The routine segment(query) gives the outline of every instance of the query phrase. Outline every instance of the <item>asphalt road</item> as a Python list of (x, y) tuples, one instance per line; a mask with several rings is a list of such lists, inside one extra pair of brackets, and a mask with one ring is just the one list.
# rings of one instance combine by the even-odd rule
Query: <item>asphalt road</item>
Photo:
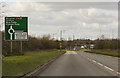
[(57, 59), (51, 64), (42, 72), (37, 75), (40, 76), (118, 76), (116, 75), (120, 74), (118, 71), (117, 73), (118, 69), (118, 58), (113, 57), (104, 55), (100, 55), (91, 53), (87, 53), (83, 51), (76, 51), (78, 52), (72, 51), (67, 51), (66, 53), (61, 56)]

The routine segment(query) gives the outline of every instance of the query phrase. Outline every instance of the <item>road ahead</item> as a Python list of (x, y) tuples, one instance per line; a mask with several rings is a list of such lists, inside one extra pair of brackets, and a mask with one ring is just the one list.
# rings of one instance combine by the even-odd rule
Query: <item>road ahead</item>
[(84, 52), (85, 51), (76, 51), (78, 52), (72, 51), (67, 51), (66, 53), (61, 56), (57, 59), (51, 64), (42, 72), (37, 75), (40, 76), (117, 76), (119, 73), (117, 69), (118, 69), (118, 59), (114, 57), (102, 55), (93, 54)]

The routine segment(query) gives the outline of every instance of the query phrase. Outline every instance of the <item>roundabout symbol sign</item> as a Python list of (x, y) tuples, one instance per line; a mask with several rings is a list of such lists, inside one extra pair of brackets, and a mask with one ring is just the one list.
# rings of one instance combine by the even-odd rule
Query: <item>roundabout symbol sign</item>
[(10, 35), (10, 40), (12, 40), (12, 36), (15, 31), (14, 30), (11, 25), (10, 28), (8, 31), (8, 32)]

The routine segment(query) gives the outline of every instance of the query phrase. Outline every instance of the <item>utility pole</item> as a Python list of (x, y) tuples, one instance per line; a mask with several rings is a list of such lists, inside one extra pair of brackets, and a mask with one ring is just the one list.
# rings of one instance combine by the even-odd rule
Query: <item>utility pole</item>
[(56, 39), (54, 38), (57, 33), (53, 33), (53, 39)]
[(62, 48), (62, 41), (63, 37), (62, 39), (63, 32), (65, 32), (65, 30), (61, 31), (63, 30), (60, 30), (60, 38), (61, 44), (60, 42), (61, 46), (60, 44), (60, 51)]
[(54, 38), (54, 33), (53, 35), (53, 40)]
[(113, 35), (114, 32), (112, 28), (112, 39), (114, 39), (114, 33)]
[(0, 2), (0, 12), (1, 10), (0, 17), (0, 21), (1, 19), (0, 26), (0, 78), (2, 77), (2, 27), (4, 27), (3, 25), (4, 23), (4, 19), (3, 21), (5, 14), (4, 16), (5, 12), (4, 10), (5, 6), (5, 4), (4, 6), (2, 2)]
[(73, 42), (75, 38), (75, 37), (74, 33), (73, 36)]
[(62, 29), (60, 32), (60, 41), (62, 41)]
[(60, 30), (60, 41), (64, 40), (63, 39), (62, 35), (63, 37), (63, 33), (67, 32), (65, 31), (67, 30)]
[(102, 36), (101, 31), (101, 26), (100, 29), (100, 40), (101, 38), (101, 34)]
[(99, 30), (100, 28), (99, 33), (100, 34), (98, 38), (101, 39), (102, 33), (102, 28), (100, 27), (100, 23), (99, 26)]
[[(6, 3), (4, 2), (0, 2), (0, 12), (1, 10), (0, 16), (0, 20), (5, 20), (4, 19), (6, 11), (5, 8), (6, 10)], [(0, 31), (2, 31), (2, 27), (4, 26), (2, 26), (4, 23), (4, 21), (3, 21), (1, 22), (0, 23)]]
[(60, 30), (60, 44), (59, 42), (60, 47), (60, 51), (61, 53), (62, 45), (62, 30)]
[(2, 31), (0, 31), (0, 66), (1, 64), (0, 69), (0, 78), (2, 77)]

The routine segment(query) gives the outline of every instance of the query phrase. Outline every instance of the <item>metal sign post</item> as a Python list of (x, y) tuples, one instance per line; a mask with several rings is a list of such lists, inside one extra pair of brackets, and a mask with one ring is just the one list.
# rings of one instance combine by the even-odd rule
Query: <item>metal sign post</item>
[(11, 51), (10, 51), (12, 55), (12, 40), (10, 43), (11, 45), (10, 44), (11, 50)]
[(23, 54), (22, 49), (22, 40), (21, 43), (21, 54)]
[(62, 43), (59, 43), (60, 47), (60, 52), (62, 48)]

